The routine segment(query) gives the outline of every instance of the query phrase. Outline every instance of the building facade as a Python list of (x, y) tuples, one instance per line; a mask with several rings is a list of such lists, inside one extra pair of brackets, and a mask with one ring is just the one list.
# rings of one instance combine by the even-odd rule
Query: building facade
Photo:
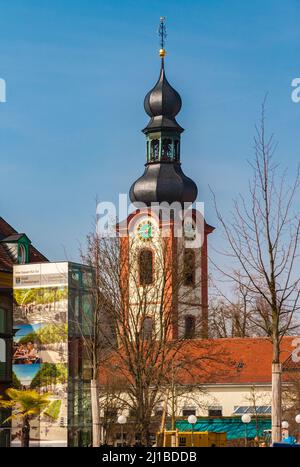
[[(13, 266), (19, 264), (42, 262), (48, 262), (47, 258), (34, 247), (26, 234), (17, 232), (9, 223), (0, 217), (0, 395), (3, 395), (6, 389), (12, 385), (12, 352), (13, 330)], [(6, 410), (0, 409), (0, 446), (9, 446), (10, 440), (10, 428), (2, 424), (9, 414)]]
[[(203, 431), (217, 427), (217, 431), (222, 427), (234, 432), (231, 438), (236, 440), (240, 436), (243, 446), (244, 430), (241, 420), (242, 415), (246, 413), (251, 415), (254, 438), (256, 426), (261, 437), (264, 429), (270, 429), (271, 405), (272, 392), (271, 377), (272, 345), (268, 338), (236, 338), (186, 341), (185, 351), (191, 358), (189, 367), (176, 374), (172, 387), (161, 388), (161, 400), (154, 409), (151, 426), (152, 439), (155, 443), (155, 435), (161, 428), (161, 424), (164, 412), (166, 417), (166, 427), (171, 428), (173, 419), (175, 425), (184, 431), (192, 429), (187, 422), (188, 415), (195, 415), (198, 420), (194, 430)], [(293, 394), (293, 401), (296, 396), (299, 405), (299, 363), (293, 363), (293, 356), (299, 344), (299, 337), (295, 336), (283, 337), (281, 345), (281, 360), (283, 364), (283, 404), (285, 416), (287, 416), (289, 407), (286, 395), (290, 393), (296, 381), (298, 386)], [(106, 442), (120, 446), (120, 428), (116, 422), (117, 416), (121, 413), (127, 417), (127, 423), (124, 427), (124, 439), (129, 444), (134, 444), (138, 439), (135, 430), (135, 419), (126, 407), (122, 407), (119, 411), (115, 410), (114, 417), (107, 421), (104, 410), (101, 414), (108, 431)], [(294, 404), (292, 408), (291, 426), (297, 412)], [(300, 439), (299, 427), (294, 427), (293, 435)], [(119, 376), (114, 369), (114, 378)], [(105, 392), (104, 384), (101, 391)], [(126, 399), (125, 392), (122, 399)]]
[[(93, 314), (93, 271), (89, 268), (75, 263), (61, 262), (59, 263), (42, 263), (14, 266), (14, 302), (13, 325), (14, 331), (13, 354), (13, 387), (23, 390), (32, 390), (48, 395), (49, 403), (39, 416), (32, 419), (30, 433), (30, 446), (89, 446), (91, 442), (90, 385), (90, 362), (85, 351), (84, 338), (88, 331), (85, 325)], [(11, 437), (12, 446), (20, 445), (22, 418), (13, 418)]]

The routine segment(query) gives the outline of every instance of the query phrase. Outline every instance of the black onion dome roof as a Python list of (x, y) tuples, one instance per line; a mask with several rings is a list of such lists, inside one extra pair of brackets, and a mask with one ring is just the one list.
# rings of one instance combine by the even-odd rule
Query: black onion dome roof
[(173, 118), (178, 114), (181, 108), (182, 104), (181, 98), (179, 94), (169, 83), (166, 78), (164, 68), (162, 65), (159, 79), (153, 88), (153, 89), (149, 91), (145, 97), (144, 102), (144, 107), (147, 114), (151, 117), (161, 116), (165, 116)]
[(175, 117), (180, 111), (182, 104), (181, 98), (178, 92), (171, 86), (166, 77), (164, 67), (164, 63), (162, 59), (160, 75), (158, 80), (154, 87), (146, 94), (144, 101), (144, 109), (151, 119), (144, 131), (160, 128), (171, 129), (175, 129), (180, 131), (184, 131), (178, 124), (175, 119)]
[(139, 179), (135, 181), (131, 187), (129, 195), (132, 203), (138, 202), (142, 202), (149, 206), (153, 202), (166, 202), (171, 203), (176, 201), (182, 203), (192, 203), (195, 201), (198, 192), (197, 187), (193, 180), (192, 180), (183, 173), (180, 164), (158, 163), (146, 165), (144, 173)]

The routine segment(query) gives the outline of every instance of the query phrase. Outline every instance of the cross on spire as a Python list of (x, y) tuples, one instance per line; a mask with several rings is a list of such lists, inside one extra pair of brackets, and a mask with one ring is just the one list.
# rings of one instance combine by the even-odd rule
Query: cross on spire
[(163, 16), (160, 17), (160, 22), (158, 31), (160, 39), (160, 44), (161, 50), (164, 50), (165, 42), (167, 36), (165, 22), (165, 17)]

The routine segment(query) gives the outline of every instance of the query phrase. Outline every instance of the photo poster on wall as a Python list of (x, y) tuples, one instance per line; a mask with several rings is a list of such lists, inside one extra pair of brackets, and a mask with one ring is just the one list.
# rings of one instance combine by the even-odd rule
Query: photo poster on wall
[[(68, 402), (67, 398), (68, 368), (68, 262), (61, 263), (46, 263), (19, 265), (14, 267), (14, 300), (13, 323), (14, 332), (13, 349), (13, 387), (22, 392), (21, 397), (27, 394), (32, 401), (38, 408), (35, 414), (30, 416), (30, 446), (67, 446)], [(18, 416), (13, 419), (11, 442), (12, 446), (17, 446), (21, 444), (22, 427), (24, 422), (24, 417)]]

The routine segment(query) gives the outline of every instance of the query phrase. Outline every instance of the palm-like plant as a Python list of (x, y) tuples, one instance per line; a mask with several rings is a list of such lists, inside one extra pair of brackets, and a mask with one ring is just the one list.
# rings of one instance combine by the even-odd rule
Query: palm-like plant
[(35, 417), (40, 415), (42, 412), (50, 403), (49, 394), (40, 394), (34, 390), (19, 390), (12, 388), (8, 388), (5, 392), (9, 399), (0, 398), (0, 408), (13, 409), (13, 414), (4, 421), (8, 421), (15, 418), (21, 417), (23, 421), (21, 435), (21, 447), (29, 447), (30, 431), (30, 420)]

